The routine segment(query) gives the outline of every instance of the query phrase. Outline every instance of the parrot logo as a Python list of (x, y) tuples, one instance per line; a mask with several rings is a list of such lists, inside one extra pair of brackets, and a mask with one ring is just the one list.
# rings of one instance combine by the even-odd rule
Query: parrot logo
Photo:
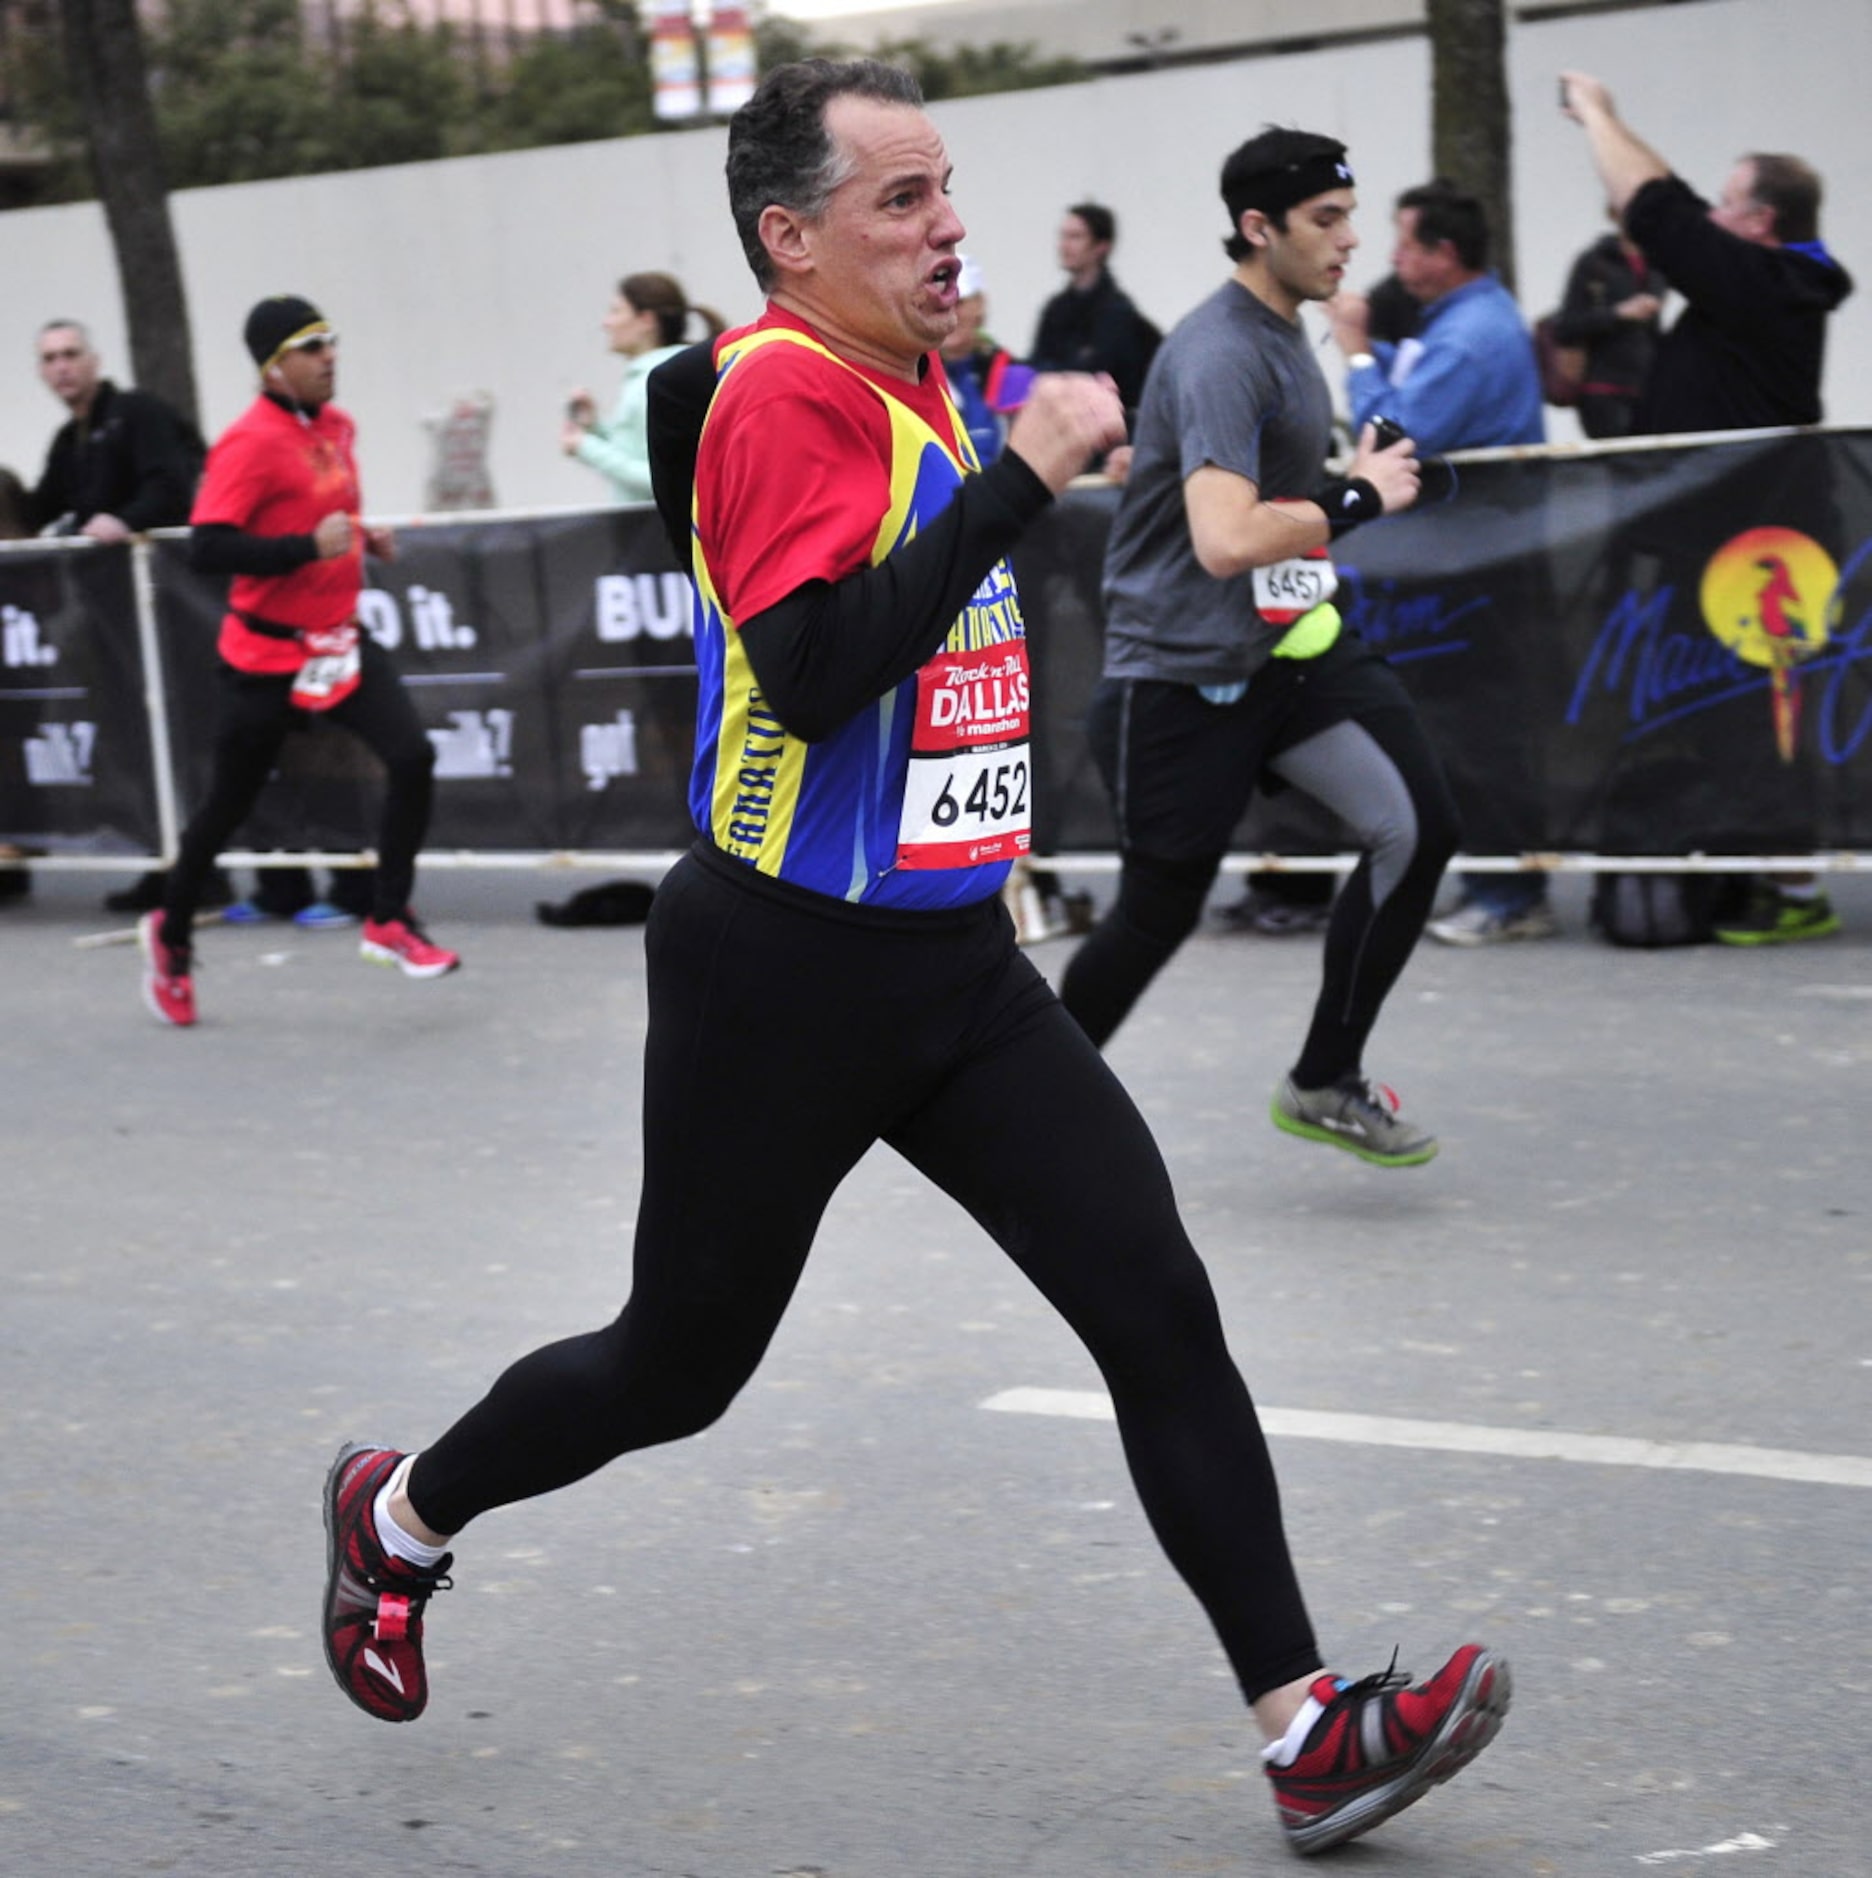
[(1824, 548), (1803, 533), (1780, 527), (1759, 527), (1735, 537), (1721, 547), (1706, 565), (1698, 598), (1709, 630), (1741, 661), (1768, 671), (1772, 727), (1778, 753), (1784, 762), (1792, 762), (1798, 742), (1800, 719), (1799, 666), (1821, 650), (1827, 639), (1827, 609), (1838, 583), (1838, 569)]

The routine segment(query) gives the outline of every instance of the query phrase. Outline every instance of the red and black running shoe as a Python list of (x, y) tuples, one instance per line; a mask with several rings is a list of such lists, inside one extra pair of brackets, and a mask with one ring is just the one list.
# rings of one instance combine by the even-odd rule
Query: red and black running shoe
[(170, 946), (163, 937), (164, 913), (160, 908), (143, 913), (136, 928), (139, 945), (144, 957), (143, 992), (147, 1006), (161, 1021), (179, 1027), (193, 1026), (197, 1017), (192, 980), (192, 946)]
[(328, 1573), (323, 1615), (323, 1635), (328, 1663), (343, 1693), (369, 1714), (392, 1723), (415, 1720), (423, 1711), (428, 1694), (422, 1647), (424, 1607), (432, 1593), (449, 1587), (450, 1554), (431, 1570), (386, 1554), (377, 1538), (372, 1508), (381, 1488), (405, 1456), (399, 1451), (355, 1442), (342, 1448), (327, 1477), (324, 1512), (328, 1539)]
[(461, 963), (459, 954), (434, 944), (417, 924), (413, 913), (406, 913), (402, 918), (385, 921), (367, 918), (361, 929), (360, 955), (368, 961), (394, 965), (406, 975), (419, 979), (433, 979), (455, 971)]
[(1290, 1845), (1305, 1856), (1356, 1838), (1412, 1804), (1467, 1765), (1497, 1735), (1509, 1705), (1512, 1685), (1508, 1663), (1477, 1644), (1464, 1645), (1428, 1682), (1412, 1687), (1408, 1675), (1393, 1668), (1347, 1685), (1328, 1675), (1317, 1678), (1309, 1693), (1324, 1709), (1292, 1764), (1267, 1768)]

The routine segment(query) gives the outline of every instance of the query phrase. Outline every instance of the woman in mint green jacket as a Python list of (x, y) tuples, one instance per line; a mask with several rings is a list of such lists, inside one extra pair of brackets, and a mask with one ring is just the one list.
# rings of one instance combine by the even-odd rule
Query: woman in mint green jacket
[(571, 397), (562, 429), (562, 449), (609, 478), (618, 502), (646, 502), (652, 499), (645, 422), (647, 379), (651, 371), (685, 345), (691, 314), (703, 325), (705, 337), (713, 338), (724, 329), (724, 320), (710, 308), (689, 303), (680, 284), (668, 273), (648, 272), (624, 277), (601, 323), (611, 351), (627, 360), (624, 377), (609, 419), (600, 419), (592, 395), (582, 388)]

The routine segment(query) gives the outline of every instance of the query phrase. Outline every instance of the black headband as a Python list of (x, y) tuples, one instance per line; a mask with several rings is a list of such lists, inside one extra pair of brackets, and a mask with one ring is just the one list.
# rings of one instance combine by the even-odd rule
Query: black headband
[(1339, 154), (1320, 153), (1293, 164), (1232, 175), (1224, 174), (1222, 193), (1232, 219), (1238, 222), (1242, 213), (1250, 209), (1277, 216), (1298, 203), (1332, 190), (1354, 187), (1354, 177), (1342, 150)]

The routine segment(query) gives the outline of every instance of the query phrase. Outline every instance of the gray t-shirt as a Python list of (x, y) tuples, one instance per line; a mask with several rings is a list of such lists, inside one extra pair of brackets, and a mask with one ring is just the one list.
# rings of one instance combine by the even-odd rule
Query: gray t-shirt
[(1107, 616), (1105, 673), (1108, 677), (1153, 678), (1198, 685), (1238, 682), (1260, 669), (1284, 629), (1264, 623), (1253, 605), (1251, 573), (1219, 580), (1203, 571), (1194, 551), (1182, 489), (1193, 471), (1210, 464), (1252, 480), (1264, 500), (1308, 497), (1320, 484), (1331, 439), (1331, 396), (1306, 334), (1231, 279), (1187, 315), (1163, 342), (1150, 371), (1137, 426), (1133, 462), (1108, 544), (1102, 588)]

